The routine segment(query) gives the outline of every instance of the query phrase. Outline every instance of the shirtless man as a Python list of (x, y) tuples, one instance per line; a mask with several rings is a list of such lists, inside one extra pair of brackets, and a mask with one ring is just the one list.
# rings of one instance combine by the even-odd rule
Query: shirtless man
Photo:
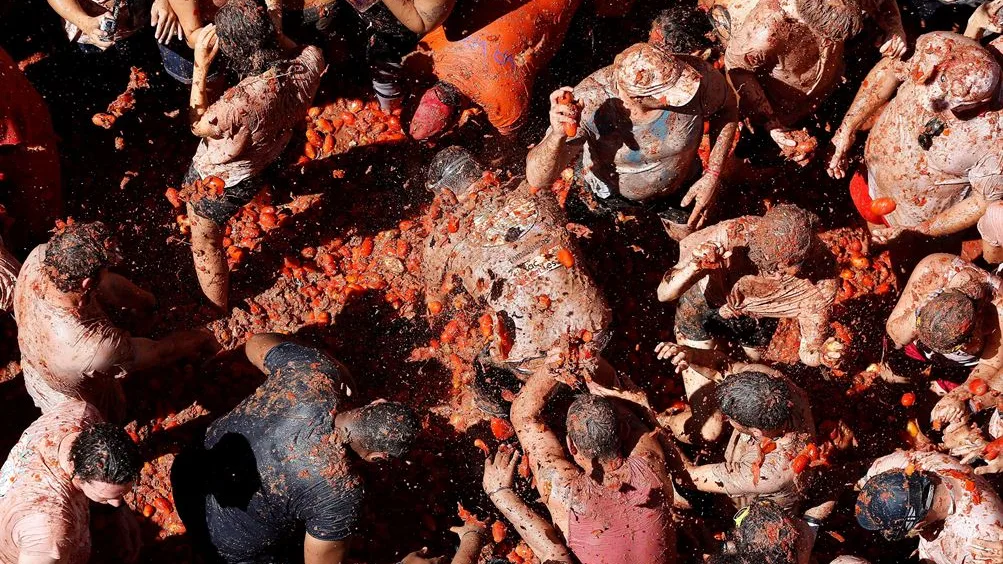
[[(69, 401), (51, 412), (44, 414), (27, 428), (9, 454), (0, 472), (0, 522), (4, 530), (0, 538), (0, 561), (4, 564), (87, 564), (91, 554), (90, 503), (105, 504), (118, 509), (113, 513), (121, 526), (128, 527), (120, 532), (118, 562), (134, 562), (139, 554), (139, 530), (128, 508), (122, 502), (122, 496), (131, 491), (142, 465), (136, 445), (121, 428), (104, 422), (97, 411), (85, 402)], [(106, 527), (106, 534), (117, 532)]]
[(102, 223), (68, 223), (46, 243), (31, 252), (20, 271), (14, 293), (14, 306), (25, 386), (37, 406), (46, 414), (68, 399), (81, 399), (93, 404), (108, 420), (120, 420), (124, 414), (125, 400), (119, 380), (131, 373), (162, 366), (183, 358), (194, 357), (211, 343), (213, 337), (206, 331), (175, 332), (160, 340), (133, 337), (113, 325), (106, 312), (106, 307), (145, 312), (157, 306), (153, 294), (138, 288), (122, 276), (108, 271), (119, 259), (107, 230)]
[(203, 445), (177, 458), (170, 474), (178, 510), (190, 534), (211, 555), (228, 563), (301, 561), (307, 564), (339, 564), (345, 560), (349, 538), (356, 530), (364, 493), (363, 477), (356, 465), (404, 456), (421, 426), (415, 414), (403, 404), (381, 400), (350, 410), (345, 401), (357, 394), (346, 367), (319, 350), (297, 344), (278, 334), (258, 334), (245, 344), (248, 361), (268, 376), (265, 382), (231, 411), (210, 425)]
[[(799, 357), (804, 364), (812, 366), (839, 361), (842, 347), (829, 334), (829, 321), (836, 292), (836, 280), (826, 278), (813, 283), (803, 273), (802, 264), (810, 259), (815, 241), (812, 215), (792, 205), (779, 205), (770, 209), (763, 217), (745, 216), (725, 221), (692, 234), (681, 241), (679, 262), (664, 277), (658, 288), (658, 299), (663, 302), (680, 301), (675, 318), (676, 339), (681, 344), (703, 349), (718, 348), (730, 339), (738, 342), (752, 359), (756, 360), (769, 343), (775, 326), (764, 322), (777, 318), (797, 318), (801, 334)], [(739, 251), (746, 247), (751, 268)]]
[[(571, 454), (570, 460), (561, 441), (543, 421), (543, 412), (558, 383), (546, 372), (537, 372), (529, 380), (513, 402), (511, 420), (519, 440), (529, 458), (537, 489), (557, 530), (561, 532), (576, 559), (583, 564), (619, 564), (638, 563), (663, 564), (677, 561), (675, 532), (671, 517), (674, 492), (665, 468), (665, 456), (655, 431), (625, 421), (610, 398), (581, 394), (572, 404), (567, 413), (567, 447)], [(511, 494), (510, 490), (502, 489), (488, 495), (497, 505), (499, 496)], [(621, 434), (623, 427), (630, 431)]]
[[(858, 130), (880, 109), (880, 113), (868, 137), (864, 152), (867, 193), (854, 194), (854, 201), (877, 241), (888, 241), (909, 230), (933, 237), (953, 234), (975, 225), (990, 203), (1003, 197), (1003, 150), (997, 140), (1003, 139), (1003, 120), (1000, 113), (1001, 93), (1000, 66), (991, 52), (973, 40), (948, 32), (931, 32), (918, 38), (913, 56), (906, 61), (884, 59), (870, 71), (834, 137), (834, 154), (828, 166), (829, 175), (840, 179), (847, 173), (848, 155)], [(896, 205), (891, 213), (871, 218), (871, 201), (889, 197)]]
[(893, 541), (918, 533), (919, 540), (918, 557), (920, 561), (935, 564), (997, 564), (1003, 560), (1003, 502), (991, 486), (980, 477), (973, 474), (972, 469), (949, 456), (938, 452), (898, 451), (875, 461), (865, 476), (858, 484), (861, 490), (856, 505), (857, 521), (863, 528), (881, 533), (884, 538)]
[(607, 342), (611, 313), (603, 294), (585, 268), (573, 236), (566, 228), (567, 218), (548, 190), (535, 195), (526, 181), (513, 180), (503, 185), (483, 179), (483, 168), (462, 148), (450, 147), (438, 152), (429, 168), (427, 187), (438, 195), (425, 218), (428, 237), (423, 247), (423, 277), (430, 302), (446, 303), (440, 295), (452, 289), (453, 275), (458, 275), (466, 292), (492, 311), (496, 326), (505, 326), (508, 337), (505, 342), (497, 330), (485, 362), (518, 373), (522, 378), (544, 365), (547, 356), (556, 350), (592, 375), (597, 368), (603, 345)]
[(760, 500), (770, 500), (789, 511), (796, 512), (800, 509), (812, 472), (794, 470), (792, 462), (815, 438), (815, 428), (806, 393), (781, 373), (764, 365), (733, 363), (727, 370), (729, 374), (718, 384), (714, 394), (721, 412), (726, 416), (734, 429), (725, 452), (725, 462), (713, 464), (696, 465), (684, 460), (686, 470), (694, 486), (700, 491), (730, 495), (739, 508)]
[[(191, 130), (201, 140), (185, 180), (186, 184), (215, 177), (224, 184), (222, 193), (195, 194), (187, 203), (192, 235), (192, 248), (197, 277), (204, 293), (215, 306), (225, 310), (229, 297), (229, 268), (222, 242), (225, 223), (263, 188), (268, 169), (279, 157), (293, 136), (293, 127), (301, 122), (316, 93), (325, 65), (320, 49), (308, 45), (292, 59), (285, 59), (279, 51), (275, 30), (267, 16), (263, 0), (232, 0), (216, 14), (216, 25), (209, 26), (199, 35), (190, 101)], [(210, 105), (207, 92), (208, 68), (221, 49), (229, 65), (239, 72), (242, 80)]]
[(881, 48), (882, 55), (892, 58), (900, 57), (906, 50), (905, 36), (896, 2), (892, 0), (881, 0), (874, 11), (858, 0), (759, 0), (740, 27), (732, 27), (725, 58), (728, 75), (739, 95), (742, 112), (764, 126), (785, 156), (804, 165), (809, 159), (817, 141), (805, 131), (792, 129), (797, 122), (811, 113), (834, 89), (843, 73), (844, 43), (861, 31), (866, 13), (872, 12), (889, 39)]
[[(734, 92), (721, 74), (700, 58), (687, 54), (669, 54), (650, 44), (636, 44), (618, 55), (613, 64), (592, 74), (573, 89), (564, 87), (551, 94), (550, 127), (544, 139), (529, 152), (527, 159), (527, 180), (534, 187), (549, 187), (565, 168), (575, 165), (580, 155), (587, 186), (599, 200), (609, 205), (650, 203), (670, 199), (659, 214), (670, 236), (678, 240), (704, 223), (721, 185), (720, 179), (738, 132), (737, 100)], [(701, 172), (697, 154), (706, 121), (711, 123), (711, 150), (707, 170)], [(558, 100), (569, 91), (582, 105), (580, 127), (574, 109)], [(578, 128), (577, 135), (568, 136), (568, 125)]]

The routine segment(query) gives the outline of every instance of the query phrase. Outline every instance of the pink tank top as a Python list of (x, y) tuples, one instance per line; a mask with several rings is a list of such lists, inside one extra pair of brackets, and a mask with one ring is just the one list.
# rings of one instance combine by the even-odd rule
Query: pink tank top
[(676, 561), (675, 533), (671, 525), (671, 500), (664, 494), (661, 481), (641, 457), (629, 457), (626, 461), (629, 471), (629, 479), (618, 489), (612, 490), (583, 475), (573, 486), (576, 493), (571, 512), (567, 538), (569, 547), (581, 564), (667, 564)]

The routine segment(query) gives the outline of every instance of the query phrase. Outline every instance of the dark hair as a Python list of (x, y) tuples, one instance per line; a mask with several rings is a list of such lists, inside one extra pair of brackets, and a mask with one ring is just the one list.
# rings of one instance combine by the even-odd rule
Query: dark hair
[(77, 436), (72, 445), (70, 454), (73, 465), (73, 475), (84, 481), (124, 485), (134, 482), (138, 478), (141, 466), (141, 460), (137, 446), (123, 429), (110, 423), (99, 423), (85, 429)]
[(393, 458), (400, 457), (408, 451), (419, 429), (419, 422), (417, 416), (409, 407), (397, 402), (381, 402), (363, 407), (360, 411), (358, 420), (359, 442), (362, 447), (373, 452), (384, 453)]
[(708, 21), (701, 13), (687, 6), (679, 5), (661, 11), (656, 15), (652, 22), (649, 33), (649, 44), (669, 53), (683, 53), (687, 54), (703, 50), (709, 43), (703, 34), (709, 31)]
[(120, 258), (116, 251), (111, 236), (102, 222), (84, 223), (68, 223), (54, 234), (47, 244), (43, 264), (46, 273), (60, 291), (65, 292), (80, 291), (84, 279), (97, 277), (101, 270), (116, 263)]
[(797, 542), (800, 536), (796, 521), (773, 501), (763, 500), (755, 502), (747, 508), (748, 513), (735, 529), (735, 542), (740, 554), (757, 555), (757, 561), (763, 564), (786, 564), (797, 562)]
[(864, 11), (858, 0), (795, 0), (798, 13), (803, 21), (816, 33), (832, 41), (845, 41), (860, 33), (863, 29)]
[(433, 158), (426, 175), (426, 187), (434, 192), (438, 192), (443, 188), (448, 188), (456, 194), (461, 193), (472, 183), (481, 178), (483, 169), (470, 152), (460, 146), (450, 146), (439, 151)]
[(790, 421), (792, 412), (792, 392), (788, 383), (784, 379), (755, 371), (746, 371), (728, 377), (718, 385), (715, 395), (722, 412), (731, 419), (746, 427), (763, 430), (776, 430), (787, 426)]
[(813, 240), (813, 227), (817, 220), (816, 216), (796, 206), (788, 204), (782, 204), (772, 207), (756, 224), (749, 236), (748, 249), (749, 257), (760, 270), (769, 272), (781, 268), (801, 264), (809, 254)]
[(569, 408), (566, 420), (567, 432), (574, 444), (586, 457), (604, 462), (617, 459), (620, 455), (620, 440), (618, 432), (618, 421), (613, 404), (608, 398), (587, 394), (582, 394), (577, 396)]
[(220, 48), (229, 63), (242, 77), (262, 73), (283, 60), (278, 44), (277, 33), (270, 19), (264, 0), (231, 0), (218, 11), (214, 21)]
[(918, 337), (921, 343), (938, 352), (947, 353), (968, 342), (971, 338), (976, 319), (976, 309), (974, 300), (961, 292), (947, 291), (931, 299), (919, 310), (917, 322)]

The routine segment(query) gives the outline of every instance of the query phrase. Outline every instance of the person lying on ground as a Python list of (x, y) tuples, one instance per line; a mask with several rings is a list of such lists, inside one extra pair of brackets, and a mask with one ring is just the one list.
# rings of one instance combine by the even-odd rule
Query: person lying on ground
[(891, 542), (914, 536), (919, 536), (918, 559), (933, 564), (993, 564), (1003, 561), (1003, 502), (990, 485), (968, 467), (948, 455), (936, 452), (898, 451), (875, 461), (865, 477), (857, 484), (860, 490), (855, 509), (858, 523), (865, 529), (877, 532)]
[(576, 559), (583, 564), (669, 563), (677, 561), (676, 534), (671, 514), (675, 494), (665, 468), (666, 460), (657, 431), (623, 417), (611, 399), (587, 394), (579, 395), (569, 408), (567, 416), (567, 453), (561, 439), (543, 422), (542, 413), (558, 383), (544, 371), (532, 375), (512, 404), (511, 420), (530, 465), (542, 503), (547, 506), (552, 521)]
[(18, 254), (46, 238), (56, 219), (62, 216), (63, 203), (58, 143), (47, 104), (7, 52), (0, 47), (0, 193), (4, 194), (4, 204), (15, 221), (9, 242)]
[(440, 150), (428, 168), (426, 187), (437, 195), (424, 220), (429, 234), (422, 246), (422, 275), (431, 312), (440, 310), (458, 276), (464, 291), (488, 308), (494, 330), (492, 344), (480, 360), (485, 364), (515, 373), (520, 379), (546, 365), (549, 352), (556, 347), (565, 350), (576, 349), (578, 363), (590, 379), (599, 369), (600, 354), (609, 337), (610, 310), (604, 295), (586, 268), (564, 212), (549, 191), (535, 193), (525, 181), (517, 178), (501, 185), (491, 180), (469, 152), (456, 146)]
[(970, 416), (969, 401), (989, 391), (1003, 393), (1003, 381), (999, 376), (1003, 363), (1003, 348), (1000, 343), (1003, 310), (999, 304), (1003, 289), (1003, 280), (954, 255), (938, 253), (924, 258), (915, 268), (886, 324), (886, 332), (897, 348), (904, 348), (908, 356), (921, 360), (930, 360), (935, 354), (972, 369), (966, 382), (950, 391), (941, 399), (931, 413), (931, 421), (946, 424), (967, 424)]
[[(287, 59), (280, 53), (276, 32), (267, 15), (264, 0), (232, 0), (216, 14), (216, 24), (207, 27), (198, 40), (190, 103), (191, 131), (201, 139), (185, 179), (186, 184), (215, 177), (221, 181), (222, 193), (217, 192), (219, 182), (209, 182), (208, 192), (195, 194), (187, 203), (196, 273), (203, 292), (216, 307), (225, 308), (229, 297), (229, 269), (222, 242), (225, 222), (257, 194), (268, 180), (268, 170), (278, 159), (292, 137), (294, 126), (301, 122), (316, 93), (324, 66), (323, 54), (316, 46), (306, 46), (295, 58)], [(221, 50), (230, 67), (239, 73), (242, 80), (211, 104), (207, 97), (207, 79), (209, 67)]]
[(109, 231), (102, 223), (76, 223), (70, 220), (52, 236), (48, 243), (36, 247), (27, 258), (19, 273), (14, 291), (14, 308), (25, 385), (36, 406), (46, 414), (68, 399), (80, 399), (91, 403), (108, 421), (120, 421), (125, 414), (125, 399), (120, 380), (132, 373), (162, 367), (182, 359), (193, 359), (212, 348), (215, 341), (205, 330), (178, 331), (158, 340), (135, 337), (114, 325), (106, 312), (111, 308), (121, 308), (137, 314), (147, 314), (157, 306), (157, 300), (152, 294), (139, 288), (123, 276), (108, 271), (121, 260)]
[(850, 184), (851, 196), (877, 242), (887, 242), (908, 231), (930, 236), (946, 236), (976, 225), (990, 203), (1003, 198), (1003, 134), (1000, 104), (1003, 94), (1000, 83), (1001, 67), (993, 52), (970, 39), (950, 32), (931, 32), (918, 37), (913, 55), (906, 62), (886, 57), (869, 72), (833, 139), (833, 155), (828, 166), (828, 174), (836, 179), (845, 177), (856, 135), (868, 120), (877, 115), (865, 145), (863, 164)]
[[(703, 225), (721, 187), (721, 178), (738, 132), (737, 97), (722, 74), (703, 60), (688, 53), (669, 54), (653, 44), (635, 44), (618, 55), (612, 65), (595, 72), (573, 89), (564, 87), (551, 94), (550, 127), (544, 137), (527, 156), (527, 180), (534, 187), (549, 187), (569, 165), (585, 173), (585, 182), (599, 203), (613, 210), (655, 205), (669, 235), (677, 240)], [(697, 154), (706, 122), (711, 124), (711, 150), (707, 170), (702, 170)], [(566, 102), (567, 95), (582, 104), (581, 112)]]
[(483, 488), (488, 497), (505, 518), (516, 530), (524, 542), (532, 549), (533, 553), (541, 562), (574, 564), (571, 553), (563, 543), (553, 525), (534, 511), (513, 489), (515, 471), (521, 453), (502, 444), (492, 459), (489, 455), (485, 460), (483, 480)]
[(895, 0), (882, 0), (878, 2), (817, 0), (764, 0), (757, 3), (739, 29), (732, 29), (724, 58), (728, 77), (739, 94), (742, 113), (764, 127), (786, 157), (802, 164), (810, 160), (817, 142), (806, 131), (794, 129), (801, 120), (810, 114), (831, 94), (843, 75), (845, 43), (861, 31), (867, 15), (874, 16), (888, 39), (879, 50), (890, 60), (896, 60), (906, 52), (906, 39)]
[[(674, 323), (677, 343), (697, 348), (718, 348), (730, 341), (740, 344), (751, 360), (758, 360), (772, 339), (776, 319), (796, 319), (800, 328), (799, 359), (808, 366), (831, 365), (839, 361), (843, 345), (830, 336), (829, 322), (837, 288), (836, 280), (809, 272), (817, 245), (814, 232), (815, 216), (795, 206), (783, 204), (772, 207), (764, 216), (746, 216), (724, 221), (696, 232), (680, 241), (680, 260), (663, 278), (657, 289), (659, 302), (679, 301)], [(739, 249), (747, 249), (747, 259)]]
[(788, 511), (799, 512), (814, 473), (808, 468), (795, 468), (793, 462), (815, 439), (815, 428), (806, 393), (781, 373), (764, 365), (735, 364), (732, 368), (734, 372), (717, 385), (715, 396), (718, 406), (734, 429), (724, 454), (724, 463), (695, 465), (684, 458), (684, 465), (694, 487), (700, 491), (729, 495), (740, 508), (759, 500), (771, 500)]
[(92, 519), (91, 503), (104, 504), (114, 508), (112, 526), (104, 528), (104, 535), (115, 535), (119, 548), (118, 561), (130, 563), (138, 559), (140, 546), (139, 529), (129, 509), (122, 500), (138, 478), (142, 462), (136, 445), (122, 428), (104, 422), (96, 409), (85, 402), (69, 400), (33, 422), (24, 432), (0, 469), (0, 520), (4, 533), (0, 539), (0, 562), (7, 564), (86, 564), (90, 558), (92, 544), (90, 523)]
[(346, 367), (320, 350), (295, 343), (278, 334), (258, 334), (244, 345), (249, 362), (267, 375), (267, 380), (231, 411), (210, 425), (203, 443), (177, 457), (171, 472), (171, 481), (179, 514), (198, 546), (208, 554), (230, 563), (301, 559), (307, 564), (335, 564), (343, 562), (360, 517), (364, 488), (358, 463), (372, 463), (405, 455), (419, 430), (419, 421), (411, 409), (398, 403), (379, 400), (351, 410), (345, 402), (357, 394)]

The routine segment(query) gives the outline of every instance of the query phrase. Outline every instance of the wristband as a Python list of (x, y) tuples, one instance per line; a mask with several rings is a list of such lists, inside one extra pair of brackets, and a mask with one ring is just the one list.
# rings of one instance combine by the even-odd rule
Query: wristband
[(505, 486), (503, 486), (487, 494), (490, 500), (490, 498), (494, 495), (498, 493), (503, 490), (510, 490), (511, 492), (511, 487)]

